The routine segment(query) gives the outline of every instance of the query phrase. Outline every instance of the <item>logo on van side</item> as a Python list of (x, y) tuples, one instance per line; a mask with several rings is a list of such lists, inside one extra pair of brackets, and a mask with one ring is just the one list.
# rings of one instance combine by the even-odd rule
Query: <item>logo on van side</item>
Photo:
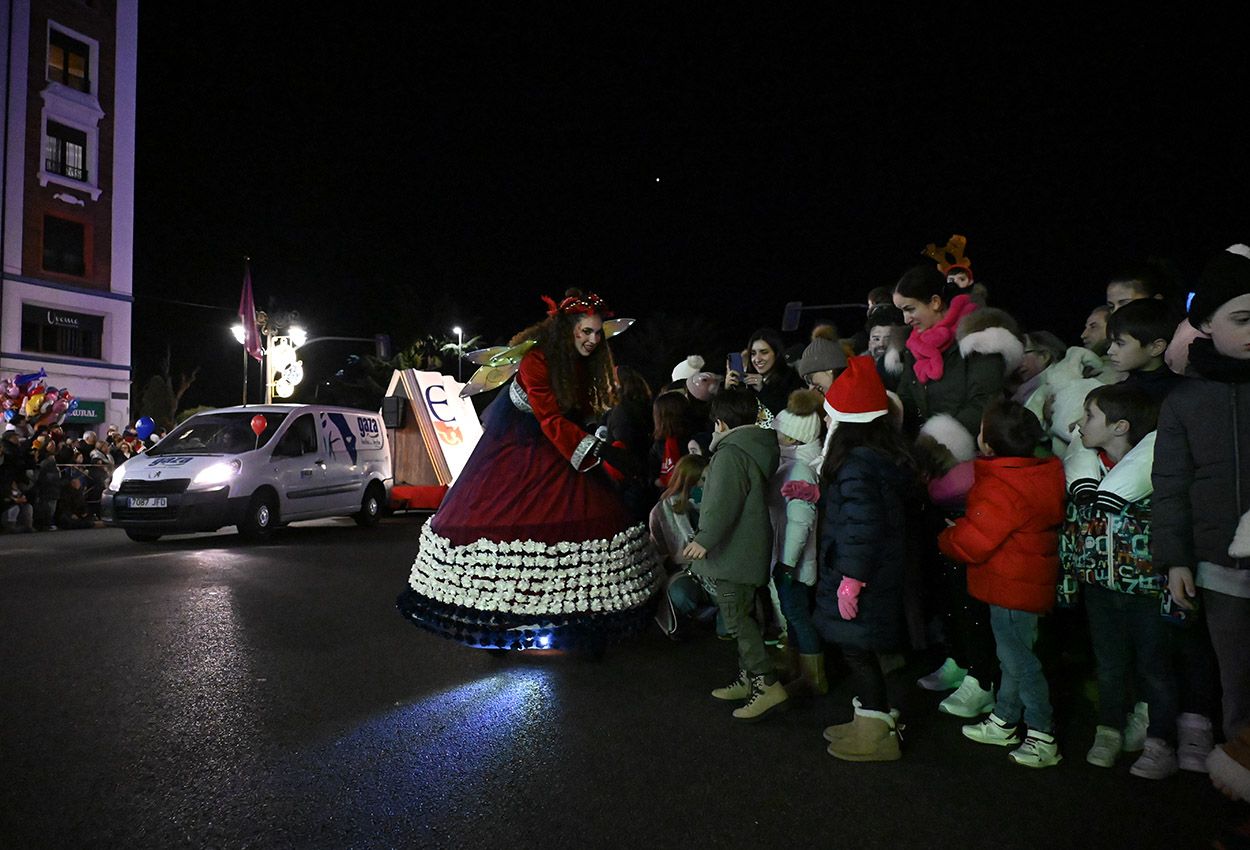
[[(326, 435), (326, 450), (332, 457), (336, 455), (336, 443), (341, 443), (343, 448), (347, 453), (353, 465), (356, 463), (357, 457), (356, 437), (343, 414), (322, 412), (321, 432)], [(338, 432), (337, 436), (330, 432), (325, 426), (327, 420), (333, 424)]]

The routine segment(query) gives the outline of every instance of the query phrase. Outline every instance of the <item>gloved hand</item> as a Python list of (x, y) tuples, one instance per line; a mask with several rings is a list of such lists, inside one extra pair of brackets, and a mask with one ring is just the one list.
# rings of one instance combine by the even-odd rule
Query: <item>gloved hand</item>
[(850, 577), (843, 577), (837, 591), (838, 607), (841, 617), (845, 620), (854, 620), (858, 613), (858, 596), (865, 583)]
[(788, 481), (781, 487), (781, 494), (786, 500), (797, 499), (815, 504), (820, 500), (820, 489), (816, 484), (802, 481)]
[(603, 461), (627, 477), (634, 477), (641, 473), (641, 467), (633, 455), (620, 445), (603, 442), (596, 443), (595, 453)]

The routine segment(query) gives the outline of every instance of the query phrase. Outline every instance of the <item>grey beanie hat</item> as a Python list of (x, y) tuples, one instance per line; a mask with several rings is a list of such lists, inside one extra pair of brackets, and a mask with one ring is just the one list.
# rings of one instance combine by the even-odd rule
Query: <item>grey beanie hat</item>
[(846, 368), (847, 364), (846, 354), (839, 343), (819, 337), (812, 340), (806, 348), (795, 367), (800, 376), (804, 376), (821, 371), (828, 371)]

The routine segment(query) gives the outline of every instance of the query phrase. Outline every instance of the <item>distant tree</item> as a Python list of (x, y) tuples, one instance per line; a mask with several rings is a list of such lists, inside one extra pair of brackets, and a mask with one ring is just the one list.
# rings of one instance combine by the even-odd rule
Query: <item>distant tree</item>
[(179, 424), (190, 418), (190, 417), (199, 413), (216, 409), (210, 405), (200, 405), (178, 411), (175, 417), (175, 424)]
[(154, 375), (149, 380), (145, 388), (140, 402), (138, 414), (135, 418), (149, 417), (155, 421), (159, 427), (169, 428), (173, 426), (174, 411), (176, 406), (168, 381), (162, 376)]
[(171, 354), (168, 345), (161, 363), (161, 372), (149, 379), (142, 396), (136, 418), (147, 416), (152, 418), (159, 427), (167, 429), (176, 425), (176, 412), (181, 399), (197, 378), (200, 366), (196, 366), (190, 373), (179, 373), (176, 385), (170, 374)]
[[(415, 341), (389, 359), (382, 359), (372, 355), (350, 355), (345, 365), (328, 380), (314, 389), (314, 397), (318, 402), (372, 410), (379, 409), (394, 370), (413, 369), (427, 371), (443, 371), (446, 361), (442, 351), (448, 344), (446, 339), (428, 335)], [(457, 347), (453, 341), (450, 348)]]

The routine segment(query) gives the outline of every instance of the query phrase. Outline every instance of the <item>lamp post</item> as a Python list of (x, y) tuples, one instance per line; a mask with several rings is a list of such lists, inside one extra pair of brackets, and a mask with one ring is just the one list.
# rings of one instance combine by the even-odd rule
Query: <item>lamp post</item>
[[(243, 352), (243, 386), (242, 401), (243, 405), (247, 405), (248, 364), (249, 355), (245, 346)], [(231, 329), (234, 336), (240, 344), (246, 346), (246, 332), (244, 327), (241, 323), (237, 323)]]
[(462, 383), (463, 344), (463, 332), (461, 326), (455, 326), (452, 331), (457, 335), (457, 381)]

